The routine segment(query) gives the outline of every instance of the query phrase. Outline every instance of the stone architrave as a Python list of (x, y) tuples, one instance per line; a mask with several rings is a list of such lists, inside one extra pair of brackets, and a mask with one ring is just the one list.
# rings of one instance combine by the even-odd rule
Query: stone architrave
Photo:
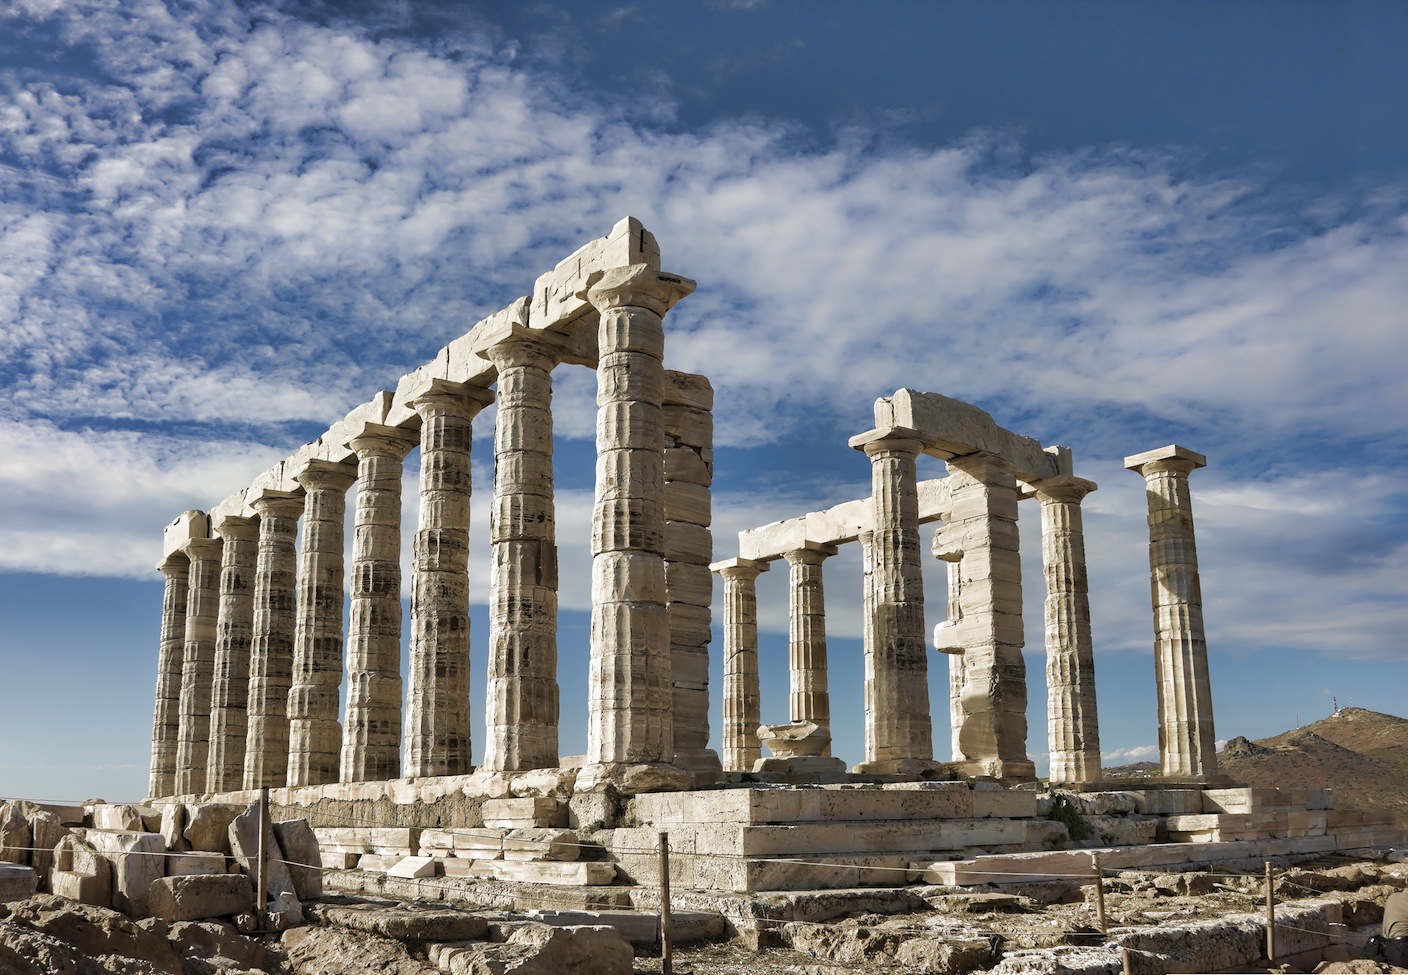
[(816, 736), (828, 740), (818, 755), (830, 756), (830, 716), (824, 594), (822, 566), (826, 558), (837, 553), (833, 546), (814, 545), (783, 553), (789, 567), (789, 716), (792, 723), (810, 723), (816, 726)]
[(1101, 768), (1093, 651), (1081, 500), (1097, 487), (1093, 482), (1069, 475), (1037, 481), (1032, 487), (1041, 505), (1043, 562), (1046, 584), (1045, 617), (1048, 702), (1048, 744), (1050, 756), (1050, 779), (1052, 783), (1080, 784), (1099, 780)]
[(724, 639), (723, 676), (723, 721), (721, 735), (722, 768), (731, 771), (751, 771), (762, 753), (757, 731), (760, 724), (760, 689), (759, 680), (756, 581), (759, 574), (770, 569), (766, 562), (736, 558), (713, 563), (710, 568), (724, 579), (723, 631)]
[(1205, 456), (1176, 444), (1124, 458), (1124, 465), (1145, 478), (1148, 515), (1151, 588), (1155, 633), (1155, 656), (1162, 774), (1167, 777), (1205, 779), (1217, 775), (1216, 747), (1197, 555), (1188, 479), (1192, 471), (1207, 465)]
[(488, 389), (437, 381), (412, 403), (421, 419), (420, 524), (414, 539), (409, 685), (407, 692), (404, 753), (406, 777), (462, 775), (471, 772), (471, 741), (469, 721), (470, 660), (468, 549), (471, 512), (471, 450), (473, 417), (494, 398)]
[(170, 553), (156, 566), (165, 579), (159, 649), (153, 727), (149, 795), (153, 797), (169, 796), (175, 794), (177, 747), (179, 732), (179, 712), (188, 587), (189, 559), (185, 553)]
[(259, 527), (254, 519), (230, 515), (213, 525), (223, 540), (219, 612), (217, 626), (210, 714), (210, 734), (205, 791), (215, 793), (234, 791), (242, 788), (246, 744), (249, 667), (253, 631), (254, 581), (257, 560)]
[(557, 602), (558, 581), (553, 479), (552, 370), (562, 352), (560, 338), (511, 323), (500, 340), (481, 353), (497, 368), (497, 411), (495, 419), (495, 473), (490, 525), (491, 548), (490, 625), (486, 696), (486, 738), (482, 770), (514, 771), (558, 765)]
[(936, 643), (947, 636), (951, 644), (939, 643), (937, 649), (962, 652), (962, 682), (958, 695), (962, 718), (957, 743), (967, 772), (1020, 782), (1035, 779), (1035, 766), (1026, 753), (1026, 672), (1022, 652), (1024, 637), (1022, 618), (1021, 565), (1017, 518), (1017, 481), (1009, 465), (990, 454), (979, 453), (949, 460), (950, 501), (940, 546), (963, 552), (954, 568), (958, 573), (958, 625), (936, 630)]
[(597, 765), (669, 763), (674, 753), (672, 715), (673, 691), (664, 556), (664, 445), (663, 397), (664, 313), (695, 289), (694, 282), (641, 264), (607, 270), (587, 294), (598, 313), (597, 475), (592, 534), (592, 609), (589, 703), (588, 762)]
[(209, 722), (219, 599), (222, 541), (217, 538), (188, 540), (185, 549), (190, 563), (179, 710), (180, 719), (177, 745), (175, 793), (184, 795), (200, 793), (205, 789), (209, 739)]
[(251, 644), (247, 705), (248, 722), (243, 789), (276, 788), (286, 786), (289, 761), (289, 728), (287, 706), (292, 680), (296, 609), (296, 537), (298, 520), (305, 506), (301, 494), (267, 490), (249, 500), (259, 517), (258, 557), (255, 575), (253, 633)]
[(343, 615), (345, 599), (345, 528), (346, 494), (356, 478), (356, 469), (350, 464), (311, 458), (293, 478), (305, 491), (298, 573), (292, 678), (288, 699), (289, 737), (288, 786), (326, 785), (338, 781), (341, 743), (339, 700), (344, 654)]
[(867, 564), (871, 603), (866, 620), (868, 632), (865, 690), (867, 737), (866, 759), (856, 769), (862, 772), (914, 774), (932, 766), (932, 729), (928, 693), (922, 569), (920, 563), (916, 460), (923, 443), (909, 431), (897, 428), (852, 438), (851, 446), (863, 450), (871, 461), (873, 517), (870, 548), (872, 564)]
[(713, 390), (706, 377), (667, 371), (663, 407), (665, 426), (665, 563), (673, 693), (674, 763), (696, 774), (696, 784), (716, 780), (722, 770), (718, 753), (709, 747), (709, 646), (711, 639), (713, 579), (709, 566), (713, 556), (711, 485), (713, 444)]
[(347, 657), (347, 699), (339, 777), (345, 782), (378, 781), (400, 777), (401, 715), (401, 580), (400, 561), (402, 476), (404, 456), (420, 441), (416, 432), (367, 422), (347, 443), (359, 457)]

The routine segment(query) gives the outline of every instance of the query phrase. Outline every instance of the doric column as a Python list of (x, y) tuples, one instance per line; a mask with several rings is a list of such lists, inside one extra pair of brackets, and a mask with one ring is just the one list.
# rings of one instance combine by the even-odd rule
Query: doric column
[(1010, 466), (992, 455), (980, 453), (949, 460), (950, 504), (942, 539), (935, 546), (962, 552), (959, 561), (950, 568), (959, 574), (957, 626), (936, 628), (936, 649), (962, 654), (962, 685), (958, 697), (962, 719), (957, 742), (968, 772), (995, 776), (1009, 782), (1032, 781), (1036, 767), (1027, 755), (1027, 697), (1022, 614), (1021, 562), (1017, 515), (1017, 483)]
[(557, 766), (558, 758), (559, 691), (557, 681), (557, 560), (553, 466), (552, 371), (561, 351), (559, 338), (513, 324), (500, 341), (481, 353), (495, 365), (498, 373), (494, 447), (495, 461), (494, 492), (490, 522), (491, 556), (489, 639), (486, 697), (486, 737), (482, 770), (505, 771)]
[(189, 559), (184, 553), (172, 552), (155, 566), (165, 579), (159, 646), (149, 785), (149, 796), (153, 798), (175, 795), (177, 751), (188, 588)]
[(723, 681), (723, 716), (721, 745), (723, 769), (733, 771), (751, 771), (761, 755), (761, 747), (757, 732), (760, 722), (756, 578), (770, 567), (764, 562), (735, 558), (714, 563), (709, 567), (724, 579), (723, 632), (724, 638)]
[(588, 761), (593, 764), (668, 763), (673, 757), (672, 676), (664, 560), (663, 314), (695, 287), (692, 281), (655, 271), (646, 264), (608, 270), (587, 294), (598, 313), (597, 477), (592, 536), (592, 574), (593, 596), (588, 744)]
[(1155, 633), (1155, 654), (1162, 775), (1171, 777), (1210, 778), (1217, 773), (1215, 736), (1200, 586), (1188, 476), (1193, 470), (1206, 466), (1205, 456), (1181, 446), (1172, 445), (1125, 458), (1124, 465), (1145, 478), (1150, 542), (1151, 587)]
[(696, 785), (717, 780), (722, 769), (718, 753), (710, 748), (709, 646), (711, 639), (713, 577), (709, 568), (713, 556), (712, 521), (713, 390), (706, 377), (667, 371), (663, 406), (666, 438), (664, 474), (665, 560), (673, 692), (672, 713), (675, 764), (696, 774)]
[(1097, 488), (1093, 482), (1070, 476), (1061, 476), (1036, 482), (1032, 486), (1041, 505), (1043, 562), (1046, 585), (1045, 630), (1047, 661), (1049, 775), (1052, 783), (1080, 784), (1099, 780), (1101, 768), (1093, 652), (1081, 503), (1085, 495)]
[(340, 768), (341, 782), (379, 781), (400, 777), (401, 701), (401, 578), (400, 563), (402, 476), (404, 456), (420, 441), (415, 432), (366, 422), (360, 434), (347, 441), (359, 459), (347, 655), (347, 697)]
[(243, 783), (244, 789), (275, 788), (286, 786), (289, 761), (289, 728), (287, 707), (292, 678), (296, 612), (296, 537), (298, 520), (305, 506), (301, 494), (266, 489), (248, 501), (259, 516), (258, 552), (254, 589), (254, 610), (248, 685), (248, 724)]
[[(816, 545), (785, 552), (784, 556), (789, 566), (789, 717), (792, 722), (812, 722), (829, 740), (830, 728), (825, 606), (822, 565), (825, 559), (837, 552), (833, 546)], [(821, 755), (831, 755), (829, 742)]]
[(429, 390), (411, 402), (421, 419), (420, 520), (414, 540), (410, 656), (404, 747), (406, 777), (468, 774), (471, 770), (471, 738), (469, 720), (470, 656), (468, 555), (470, 520), (472, 419), (494, 397), (490, 390), (435, 380)]
[(305, 490), (298, 572), (292, 682), (288, 700), (289, 732), (288, 786), (293, 787), (338, 782), (341, 740), (339, 701), (344, 649), (343, 616), (345, 597), (345, 527), (346, 493), (356, 478), (356, 468), (349, 464), (311, 458), (292, 478)]
[(869, 566), (872, 605), (865, 622), (869, 632), (865, 692), (868, 754), (856, 771), (913, 774), (932, 766), (932, 732), (928, 691), (922, 570), (920, 564), (916, 460), (923, 443), (902, 431), (882, 431), (851, 439), (851, 445), (863, 450), (872, 463), (873, 528), (870, 548), (873, 564)]
[(205, 791), (215, 793), (236, 791), (242, 788), (246, 744), (250, 654), (253, 630), (254, 580), (257, 557), (259, 528), (255, 519), (230, 515), (212, 525), (223, 540), (218, 617), (215, 650), (207, 772)]
[(220, 568), (222, 543), (219, 538), (189, 540), (184, 548), (190, 564), (181, 679), (175, 789), (177, 795), (201, 794), (206, 784), (206, 764), (209, 744), (209, 723), (216, 629), (218, 615)]

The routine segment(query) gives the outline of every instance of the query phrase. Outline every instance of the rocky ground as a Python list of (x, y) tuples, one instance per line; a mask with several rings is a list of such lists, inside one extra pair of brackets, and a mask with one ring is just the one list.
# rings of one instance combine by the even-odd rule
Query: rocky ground
[[(1139, 949), (1136, 971), (1199, 970), (1197, 958), (1230, 960), (1264, 937), (1253, 922), (1265, 910), (1262, 877), (1249, 873), (1122, 874), (1107, 879), (1104, 900), (1109, 935), (1100, 935), (1092, 888), (1055, 882), (989, 889), (910, 888), (929, 908), (895, 915), (868, 914), (817, 922), (769, 921), (757, 936), (764, 949), (751, 951), (738, 942), (681, 946), (674, 954), (674, 972), (702, 975), (837, 975), (843, 972), (946, 973), (1119, 972), (1118, 955), (1097, 946), (1114, 939)], [(244, 937), (226, 923), (143, 920), (47, 895), (0, 905), (0, 975), (95, 975), (99, 973), (203, 975), (261, 972), (285, 975), (457, 975), (577, 973), (584, 975), (660, 972), (663, 966), (655, 947), (638, 946), (633, 961), (624, 939), (614, 933), (564, 935), (561, 928), (425, 905), (405, 906), (335, 897), (309, 907), (312, 924), (267, 937)], [(1408, 863), (1329, 859), (1284, 871), (1277, 881), (1278, 923), (1294, 930), (1324, 924), (1322, 902), (1338, 902), (1352, 957), (1369, 954), (1388, 893), (1408, 886)], [(1320, 967), (1327, 972), (1397, 972), (1379, 962), (1364, 958)], [(1299, 968), (1245, 966), (1240, 971), (1295, 971)]]

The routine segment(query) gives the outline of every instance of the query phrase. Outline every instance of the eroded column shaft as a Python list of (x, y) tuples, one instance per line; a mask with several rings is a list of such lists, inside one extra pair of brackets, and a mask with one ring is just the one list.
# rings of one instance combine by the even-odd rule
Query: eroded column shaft
[[(789, 717), (792, 722), (812, 722), (830, 738), (830, 722), (823, 562), (835, 549), (799, 549), (785, 553), (789, 568)], [(822, 754), (829, 757), (831, 750), (829, 742)]]
[(222, 545), (220, 539), (194, 539), (186, 543), (186, 553), (190, 560), (188, 596), (185, 621), (176, 766), (175, 792), (181, 796), (204, 792), (209, 742), (209, 721), (213, 675)]
[(347, 654), (347, 696), (339, 777), (343, 782), (378, 781), (400, 777), (401, 711), (402, 698), (401, 655), (402, 619), (400, 555), (403, 458), (420, 439), (411, 431), (366, 423), (361, 434), (348, 442), (359, 458)]
[(149, 789), (149, 797), (163, 797), (175, 794), (181, 689), (190, 560), (182, 553), (171, 553), (157, 567), (164, 577), (164, 588), (155, 697)]
[(410, 656), (405, 729), (405, 774), (409, 777), (467, 774), (471, 769), (471, 736), (469, 718), (470, 658), (468, 550), (471, 513), (471, 449), (473, 416), (493, 398), (487, 390), (476, 388), (470, 393), (444, 384), (419, 397), (413, 404), (422, 419), (419, 527), (414, 539)]
[(296, 539), (298, 520), (304, 508), (302, 496), (287, 492), (266, 491), (249, 502), (259, 516), (258, 558), (255, 576), (253, 625), (248, 682), (248, 735), (245, 755), (243, 785), (244, 789), (277, 788), (286, 786), (289, 761), (289, 727), (287, 706), (292, 680), (296, 611)]
[(344, 649), (343, 616), (345, 597), (345, 529), (346, 493), (356, 478), (356, 470), (349, 464), (314, 459), (293, 477), (305, 491), (298, 571), (292, 681), (288, 699), (289, 741), (288, 786), (333, 784), (338, 781), (342, 730), (338, 711)]
[(247, 712), (250, 658), (253, 629), (255, 575), (258, 549), (258, 523), (252, 518), (227, 516), (214, 526), (223, 540), (219, 609), (214, 661), (206, 792), (214, 793), (236, 791), (242, 788), (247, 735)]
[(722, 768), (733, 771), (751, 771), (761, 755), (761, 745), (757, 733), (760, 722), (760, 688), (759, 684), (756, 580), (760, 572), (767, 570), (767, 563), (740, 559), (730, 559), (711, 566), (724, 580), (723, 609), (723, 717), (721, 733)]

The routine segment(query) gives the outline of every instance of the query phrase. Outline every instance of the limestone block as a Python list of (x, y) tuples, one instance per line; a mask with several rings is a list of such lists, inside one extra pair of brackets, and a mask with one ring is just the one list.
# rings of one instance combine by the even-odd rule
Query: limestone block
[(476, 872), (475, 863), (479, 862), (472, 859), (451, 858), (440, 861), (440, 870), (446, 878), (462, 879), (479, 877), (483, 875)]
[(710, 456), (711, 452), (689, 447), (677, 447), (667, 446), (664, 452), (664, 474), (667, 485), (672, 483), (696, 485), (706, 487), (712, 484), (712, 469)]
[(502, 838), (503, 858), (507, 860), (545, 860), (567, 862), (579, 859), (581, 847), (577, 834), (569, 830), (549, 828), (525, 828), (512, 830)]
[(100, 804), (92, 807), (91, 814), (94, 828), (114, 832), (143, 832), (147, 830), (141, 811), (137, 806), (129, 804), (120, 804), (116, 805)]
[(357, 865), (361, 871), (377, 873), (385, 873), (393, 866), (405, 857), (401, 855), (371, 854), (362, 854)]
[(151, 884), (150, 899), (151, 915), (172, 922), (231, 916), (250, 909), (254, 901), (250, 877), (238, 874), (176, 876), (158, 879)]
[(320, 862), (323, 869), (340, 870), (348, 870), (356, 868), (361, 857), (360, 853), (338, 852), (325, 849), (320, 849)]
[(184, 836), (184, 828), (186, 816), (185, 807), (182, 803), (170, 803), (161, 807), (161, 819), (159, 832), (169, 851), (177, 851), (188, 849), (189, 845)]
[(681, 604), (687, 604), (699, 607), (708, 607), (712, 603), (713, 589), (713, 575), (705, 564), (671, 561), (667, 557), (665, 573), (667, 596), (673, 611), (675, 607)]
[(1138, 811), (1139, 803), (1138, 796), (1131, 792), (1090, 792), (1086, 793), (1063, 793), (1081, 814), (1105, 816), (1119, 814), (1128, 814)]
[(168, 877), (214, 875), (229, 873), (226, 858), (223, 854), (202, 851), (171, 853), (166, 857), (166, 872)]
[(523, 797), (513, 798), (488, 799), (482, 805), (482, 815), (485, 826), (504, 828), (535, 827), (555, 827), (565, 825), (565, 811), (562, 803), (552, 797)]
[(0, 865), (0, 903), (22, 900), (31, 896), (36, 892), (38, 884), (38, 876), (35, 870), (28, 866), (3, 861)]
[(1130, 794), (1135, 797), (1137, 813), (1149, 815), (1169, 815), (1196, 814), (1202, 812), (1202, 794), (1199, 789), (1165, 789), (1131, 790)]
[[(77, 902), (105, 908), (112, 908), (111, 883), (110, 872), (102, 874), (90, 874), (54, 868), (50, 873), (49, 888), (52, 894)], [(102, 861), (106, 867), (106, 861)]]
[(934, 393), (900, 389), (893, 396), (879, 399), (875, 403), (876, 428), (904, 427), (918, 431), (932, 448), (951, 454), (964, 455), (979, 450), (995, 455), (1012, 465), (1018, 478), (1030, 482), (1064, 474), (1060, 457), (1047, 453), (1040, 443), (1034, 439), (1014, 434), (998, 426), (989, 414), (975, 406)]
[(273, 829), (294, 885), (293, 889), (300, 901), (313, 900), (322, 896), (321, 857), (316, 835), (306, 820), (299, 819), (273, 823)]
[(573, 886), (598, 886), (611, 884), (615, 877), (615, 867), (612, 863), (583, 861), (570, 862), (489, 860), (471, 862), (483, 867), (493, 879), (526, 883), (537, 883)]
[(455, 847), (455, 834), (454, 830), (434, 829), (423, 829), (420, 838), (420, 849), (423, 855), (452, 855)]
[(454, 853), (456, 857), (472, 859), (497, 859), (502, 857), (504, 848), (504, 834), (498, 831), (487, 829), (465, 832), (455, 832), (454, 837)]
[(700, 449), (711, 449), (714, 445), (713, 415), (710, 411), (682, 406), (668, 405), (663, 408), (663, 416), (671, 445), (690, 447)]
[(30, 862), (30, 847), (32, 846), (33, 832), (28, 821), (17, 805), (3, 802), (0, 806), (0, 862), (12, 863), (26, 865)]
[(387, 869), (386, 873), (388, 877), (393, 877), (411, 879), (435, 877), (437, 869), (437, 861), (434, 857), (408, 856), (401, 859)]
[[(1206, 813), (1252, 813), (1275, 809), (1284, 809), (1292, 806), (1291, 796), (1285, 791), (1275, 788), (1230, 788), (1226, 789), (1207, 789), (1202, 792), (1202, 811)], [(1296, 806), (1304, 808), (1304, 800)]]
[[(259, 808), (257, 804), (251, 806), (232, 821), (228, 831), (231, 852), (245, 874), (251, 877), (257, 876), (259, 845)], [(271, 827), (265, 831), (264, 846), (268, 854), (266, 861), (266, 887), (264, 893), (267, 901), (286, 891), (292, 892), (296, 889), (288, 866), (283, 863), (274, 831)]]
[(706, 527), (712, 523), (712, 494), (709, 486), (668, 479), (668, 473), (664, 491), (664, 497), (666, 517), (668, 521), (678, 521)]
[(183, 835), (191, 850), (230, 854), (229, 825), (246, 807), (231, 804), (215, 803), (185, 804), (186, 818)]
[(417, 827), (376, 827), (368, 830), (367, 841), (372, 848), (380, 852), (400, 852), (404, 855), (409, 855), (411, 851), (419, 848), (421, 829)]
[(589, 242), (535, 280), (528, 319), (532, 328), (551, 328), (565, 324), (594, 310), (586, 298), (589, 282), (595, 273), (631, 265), (644, 264), (657, 271), (660, 267), (660, 251), (653, 235), (635, 218), (627, 217), (617, 223), (607, 235)]
[(973, 790), (974, 811), (973, 815), (977, 817), (1000, 817), (1017, 818), (1036, 816), (1037, 797), (1034, 792), (1018, 790)]
[(667, 559), (704, 566), (712, 562), (713, 546), (712, 532), (706, 527), (681, 521), (671, 521), (666, 523), (664, 531), (664, 552)]
[(668, 369), (664, 371), (662, 401), (666, 405), (688, 406), (707, 411), (714, 408), (714, 390), (709, 380), (704, 375), (686, 373)]
[(149, 892), (153, 881), (165, 875), (165, 847), (159, 834), (140, 832), (106, 832), (99, 830), (90, 830), (87, 835), (87, 842), (111, 863), (113, 882), (113, 907), (132, 916), (145, 916), (149, 914)]
[(163, 529), (163, 543), (162, 554), (163, 558), (183, 550), (187, 542), (193, 539), (201, 539), (210, 537), (210, 522), (207, 514), (197, 510), (186, 510)]

